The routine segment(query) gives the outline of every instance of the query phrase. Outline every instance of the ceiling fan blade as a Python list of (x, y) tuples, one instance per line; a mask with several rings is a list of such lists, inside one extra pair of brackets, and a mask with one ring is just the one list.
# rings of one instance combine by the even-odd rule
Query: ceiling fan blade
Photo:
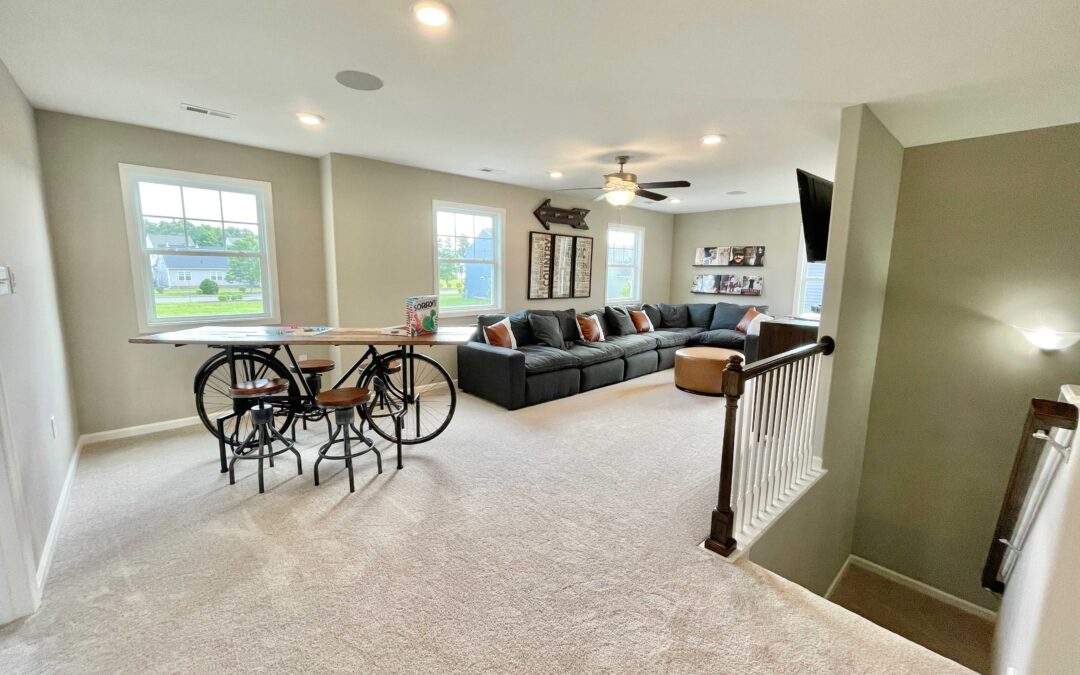
[(648, 189), (659, 188), (685, 188), (691, 186), (690, 182), (684, 180), (680, 181), (671, 181), (649, 182), (638, 183), (639, 187)]
[(646, 190), (640, 189), (640, 187), (636, 192), (637, 196), (652, 200), (653, 201), (662, 201), (668, 198), (667, 196)]

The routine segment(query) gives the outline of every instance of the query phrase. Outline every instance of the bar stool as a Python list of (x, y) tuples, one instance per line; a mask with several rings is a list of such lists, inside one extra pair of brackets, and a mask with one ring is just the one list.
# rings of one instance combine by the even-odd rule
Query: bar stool
[[(319, 465), (323, 459), (341, 459), (345, 461), (349, 476), (350, 493), (355, 492), (355, 486), (352, 462), (352, 458), (365, 454), (370, 451), (376, 453), (378, 473), (382, 473), (381, 455), (374, 443), (362, 433), (363, 419), (359, 430), (354, 424), (356, 408), (366, 403), (369, 393), (368, 389), (355, 387), (335, 389), (320, 393), (316, 398), (316, 402), (321, 409), (334, 411), (336, 426), (328, 442), (319, 448), (319, 456), (314, 465), (314, 483), (319, 486)], [(329, 455), (328, 453), (334, 444), (344, 443), (343, 455)], [(352, 452), (352, 444), (353, 440), (359, 440), (366, 446), (364, 450)], [(350, 430), (354, 433), (355, 437), (350, 437)]]
[[(264, 460), (269, 460), (270, 467), (274, 466), (274, 457), (289, 451), (296, 455), (298, 475), (302, 475), (302, 465), (301, 456), (290, 441), (283, 436), (273, 425), (273, 408), (264, 401), (265, 397), (285, 391), (289, 384), (287, 380), (278, 378), (273, 379), (261, 378), (232, 385), (231, 392), (234, 398), (254, 400), (255, 404), (249, 411), (252, 417), (252, 430), (243, 442), (233, 448), (233, 457), (229, 464), (230, 484), (235, 484), (235, 464), (238, 459), (258, 460), (259, 493), (264, 493)], [(274, 451), (272, 445), (275, 439), (285, 444), (282, 449)], [(257, 441), (254, 450), (245, 454), (244, 451), (253, 441)]]
[[(336, 366), (334, 361), (327, 359), (310, 359), (302, 361), (290, 366), (290, 371), (299, 374), (303, 377), (312, 396), (317, 396), (321, 391), (321, 374), (332, 371)], [(309, 421), (327, 420), (328, 434), (332, 431), (327, 412), (302, 413), (298, 415), (305, 431)], [(294, 421), (291, 428), (293, 442), (296, 442), (296, 422)]]

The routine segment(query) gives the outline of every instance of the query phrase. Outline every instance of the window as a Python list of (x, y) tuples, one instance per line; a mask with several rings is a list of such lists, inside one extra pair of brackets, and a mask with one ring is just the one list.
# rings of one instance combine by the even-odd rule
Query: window
[(796, 290), (796, 296), (794, 304), (796, 314), (820, 314), (823, 301), (826, 266), (825, 262), (809, 263), (805, 261), (805, 248), (800, 252), (798, 276)]
[[(279, 322), (275, 271), (271, 189), (270, 183), (121, 164), (120, 171), (140, 330), (147, 332), (174, 325), (216, 323), (232, 321)], [(224, 285), (230, 291), (218, 293)]]
[(641, 302), (642, 268), (644, 232), (643, 228), (621, 225), (609, 225), (607, 232), (607, 269), (605, 298), (608, 303)]
[(503, 271), (502, 266), (502, 235), (505, 213), (502, 209), (434, 201), (433, 206), (436, 245), (435, 266), (436, 290), (439, 297), (440, 315), (471, 314), (502, 310)]

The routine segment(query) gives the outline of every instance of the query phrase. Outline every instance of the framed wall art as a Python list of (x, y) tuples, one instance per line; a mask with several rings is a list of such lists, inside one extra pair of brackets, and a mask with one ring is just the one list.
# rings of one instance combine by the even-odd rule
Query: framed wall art
[(527, 298), (531, 300), (544, 299), (585, 298), (591, 296), (591, 281), (593, 242), (592, 237), (565, 235), (542, 232), (530, 232), (530, 242)]
[(726, 266), (763, 267), (765, 262), (765, 246), (714, 246), (712, 247), (700, 247), (696, 249), (695, 255), (694, 266)]
[(763, 293), (763, 276), (748, 276), (728, 274), (721, 275), (701, 274), (694, 277), (691, 292), (697, 294), (717, 294), (759, 296)]

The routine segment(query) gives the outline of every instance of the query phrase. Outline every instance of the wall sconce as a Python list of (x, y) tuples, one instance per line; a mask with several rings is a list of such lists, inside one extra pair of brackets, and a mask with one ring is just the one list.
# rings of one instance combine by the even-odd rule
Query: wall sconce
[(1034, 328), (1026, 328), (1013, 326), (1032, 344), (1041, 350), (1046, 352), (1057, 351), (1069, 348), (1080, 341), (1080, 332), (1070, 332), (1056, 331), (1046, 327)]

